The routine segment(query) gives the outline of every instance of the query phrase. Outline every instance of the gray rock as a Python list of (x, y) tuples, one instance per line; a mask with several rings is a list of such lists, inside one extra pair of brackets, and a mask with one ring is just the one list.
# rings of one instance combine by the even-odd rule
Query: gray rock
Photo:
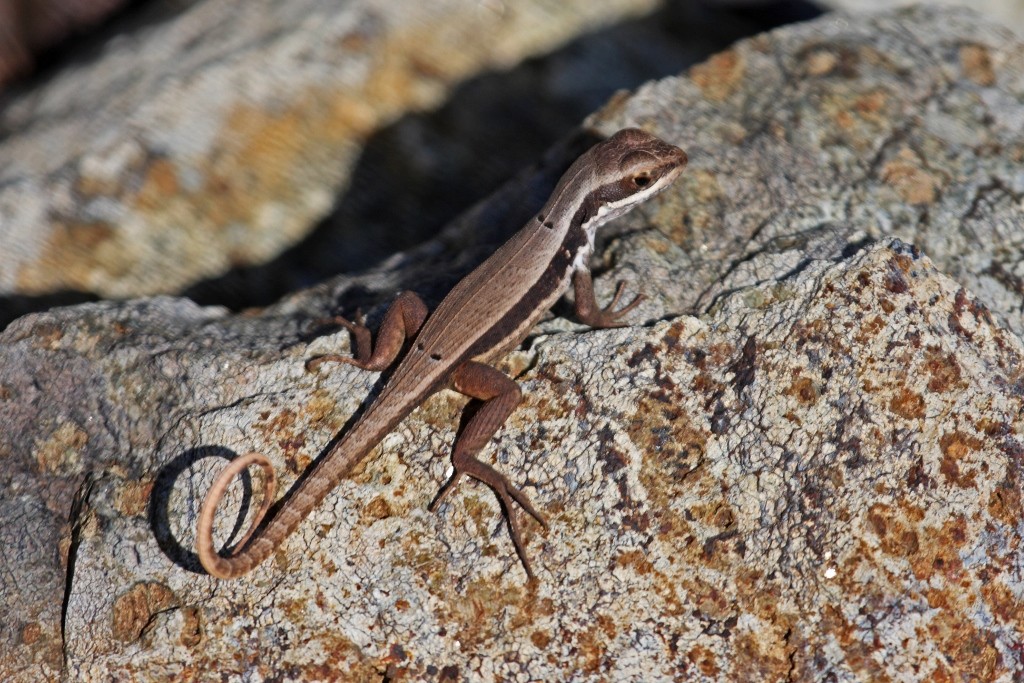
[[(974, 0), (970, 3), (963, 0), (933, 0), (927, 4), (935, 6), (969, 7), (973, 10), (1000, 24), (1011, 28), (1019, 34), (1024, 33), (1024, 6), (1016, 0)], [(822, 0), (819, 4), (828, 9), (850, 12), (876, 12), (916, 4), (911, 0)]]
[[(244, 316), (171, 298), (82, 305), (21, 318), (0, 335), (0, 453), (9, 464), (0, 474), (4, 618), (0, 619), (0, 676), (31, 680), (79, 680), (243, 678), (441, 680), (930, 680), (973, 675), (988, 681), (1024, 676), (1019, 568), (1024, 408), (1020, 291), (985, 273), (1020, 262), (1022, 125), (1020, 42), (972, 14), (920, 9), (864, 18), (828, 18), (745, 41), (690, 72), (614, 100), (589, 122), (602, 132), (637, 123), (688, 149), (692, 168), (676, 187), (614, 226), (600, 251), (599, 298), (625, 278), (649, 295), (632, 328), (592, 332), (554, 317), (501, 366), (522, 384), (525, 398), (485, 455), (527, 492), (552, 525), (546, 534), (527, 522), (527, 546), (541, 581), (527, 584), (490, 490), (463, 483), (435, 516), (425, 509), (442, 482), (463, 399), (445, 391), (430, 399), (381, 444), (270, 560), (242, 579), (225, 583), (202, 575), (192, 549), (198, 504), (225, 458), (253, 449), (269, 454), (288, 488), (378, 384), (378, 375), (343, 366), (307, 374), (302, 361), (325, 351), (347, 352), (346, 336), (311, 324), (340, 301), (367, 304), (427, 270), (440, 245), (427, 245), (359, 278), (340, 278)], [(457, 240), (499, 215), (516, 222), (572, 151), (571, 144), (449, 229), (442, 239)], [(220, 511), (223, 540), (260, 499), (260, 479), (240, 481)], [(445, 277), (423, 277), (423, 289), (436, 301)], [(467, 269), (478, 255), (470, 250), (451, 270)], [(916, 246), (892, 238), (912, 232)]]
[(723, 293), (785, 275), (811, 258), (835, 256), (865, 240), (895, 236), (919, 246), (939, 267), (973, 292), (1017, 334), (1024, 332), (1024, 109), (1024, 46), (1018, 37), (967, 12), (919, 8), (872, 16), (831, 16), (745, 41), (692, 70), (686, 78), (663, 80), (596, 114), (591, 122), (605, 130), (638, 119), (657, 101), (673, 116), (673, 140), (689, 151), (691, 164), (679, 202), (652, 219), (660, 230), (640, 232), (631, 239), (646, 248), (623, 248), (641, 262), (626, 264), (658, 281), (686, 281), (690, 285), (666, 292), (662, 306), (650, 308), (652, 315), (707, 311)]

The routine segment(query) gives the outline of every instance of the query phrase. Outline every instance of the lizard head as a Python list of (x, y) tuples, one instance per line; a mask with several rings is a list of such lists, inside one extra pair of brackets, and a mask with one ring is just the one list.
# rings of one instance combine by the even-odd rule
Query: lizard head
[(687, 156), (683, 150), (637, 128), (622, 129), (590, 150), (593, 156), (591, 168), (594, 174), (590, 199), (592, 212), (591, 216), (603, 223), (626, 212), (635, 206), (668, 187), (681, 173), (688, 161)]
[(648, 198), (664, 190), (680, 175), (687, 162), (687, 156), (683, 150), (637, 128), (628, 128), (619, 131), (591, 148), (578, 159), (563, 176), (549, 201), (548, 209), (558, 209), (564, 214), (581, 222), (592, 243), (595, 230), (606, 222), (625, 213)]

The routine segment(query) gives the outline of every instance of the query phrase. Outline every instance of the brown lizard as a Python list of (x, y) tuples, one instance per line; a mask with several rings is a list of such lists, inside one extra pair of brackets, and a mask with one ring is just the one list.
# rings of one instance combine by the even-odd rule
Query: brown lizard
[[(534, 577), (522, 542), (513, 500), (546, 528), (545, 519), (507, 478), (476, 456), (522, 399), (520, 389), (514, 381), (488, 364), (519, 345), (542, 314), (573, 284), (577, 318), (593, 327), (612, 327), (641, 300), (641, 296), (616, 311), (625, 284), (620, 281), (611, 304), (601, 309), (595, 302), (589, 265), (597, 228), (668, 187), (682, 171), (688, 159), (682, 150), (638, 129), (624, 129), (584, 153), (565, 173), (541, 211), (500, 248), (454, 287), (431, 315), (417, 295), (404, 291), (386, 313), (374, 346), (367, 327), (337, 318), (356, 338), (356, 357), (323, 356), (308, 363), (311, 368), (325, 361), (341, 361), (369, 370), (384, 370), (398, 357), (407, 338), (413, 342), (374, 402), (320, 460), (271, 518), (261, 525), (273, 499), (277, 479), (270, 461), (262, 454), (248, 453), (232, 461), (217, 478), (201, 507), (197, 532), (197, 551), (204, 569), (218, 578), (232, 578), (247, 573), (273, 553), (350, 470), (391, 430), (434, 392), (447, 387), (484, 402), (457, 439), (452, 454), (454, 473), (430, 507), (434, 510), (465, 474), (490, 486), (505, 506), (511, 538), (529, 578)], [(216, 509), (233, 478), (254, 463), (266, 473), (266, 494), (251, 526), (229, 556), (222, 556), (215, 550), (212, 532)]]

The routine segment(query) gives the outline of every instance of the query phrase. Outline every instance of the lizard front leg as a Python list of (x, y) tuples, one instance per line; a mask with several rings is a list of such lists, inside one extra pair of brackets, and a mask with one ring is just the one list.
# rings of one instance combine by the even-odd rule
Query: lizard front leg
[(406, 291), (399, 294), (386, 312), (378, 332), (376, 345), (372, 343), (370, 331), (362, 321), (352, 322), (340, 316), (336, 316), (330, 321), (345, 327), (355, 338), (355, 357), (344, 356), (337, 354), (327, 354), (309, 359), (306, 363), (306, 370), (314, 371), (325, 362), (340, 362), (347, 363), (366, 370), (381, 371), (390, 366), (398, 356), (405, 341), (417, 333), (428, 315), (428, 309), (422, 300), (413, 292)]
[(488, 464), (474, 457), (489, 441), (521, 400), (521, 390), (514, 381), (495, 368), (481, 363), (470, 361), (460, 365), (453, 374), (450, 382), (456, 391), (484, 402), (469, 421), (457, 439), (453, 449), (452, 461), (455, 472), (451, 478), (442, 488), (429, 509), (434, 512), (464, 475), (468, 475), (486, 484), (494, 490), (504, 507), (512, 541), (530, 579), (535, 578), (519, 533), (518, 517), (512, 503), (516, 502), (547, 530), (547, 524), (542, 515), (535, 510), (524, 493), (511, 484), (508, 479)]
[(575, 306), (577, 319), (591, 327), (602, 328), (621, 326), (620, 318), (636, 307), (644, 298), (642, 294), (635, 297), (632, 302), (620, 309), (615, 310), (624, 290), (626, 282), (619, 281), (612, 302), (604, 308), (600, 308), (596, 302), (590, 270), (584, 268), (574, 272), (573, 279)]

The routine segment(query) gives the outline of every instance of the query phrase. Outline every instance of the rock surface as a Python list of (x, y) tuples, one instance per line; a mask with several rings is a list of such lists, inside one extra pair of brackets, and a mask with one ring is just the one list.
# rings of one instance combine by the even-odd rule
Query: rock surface
[[(928, 4), (935, 6), (944, 5), (958, 7), (966, 6), (996, 22), (1013, 29), (1019, 34), (1024, 33), (1024, 5), (1017, 0), (974, 0), (970, 2), (963, 0), (931, 0)], [(818, 4), (833, 10), (842, 10), (852, 12), (875, 12), (892, 9), (896, 7), (918, 4), (911, 0), (822, 0)]]
[[(588, 333), (558, 318), (502, 365), (524, 388), (524, 399), (486, 455), (527, 492), (552, 525), (546, 534), (528, 522), (526, 542), (541, 582), (526, 584), (491, 492), (463, 483), (435, 516), (425, 509), (447, 474), (446, 457), (464, 400), (447, 392), (431, 398), (380, 446), (271, 559), (245, 578), (223, 583), (200, 574), (192, 548), (198, 503), (227, 456), (255, 449), (271, 456), (287, 489), (377, 385), (377, 375), (342, 366), (315, 374), (303, 371), (304, 358), (346, 348), (345, 334), (310, 333), (312, 320), (338, 304), (373, 303), (413, 279), (433, 302), (453, 275), (432, 275), (439, 246), (426, 245), (363, 277), (341, 278), (245, 316), (169, 298), (85, 305), (21, 318), (0, 336), (0, 435), (3, 567), (0, 674), (20, 680), (145, 680), (276, 677), (292, 680), (783, 680), (1015, 680), (1024, 675), (1024, 576), (1021, 565), (1024, 362), (1020, 253), (1024, 232), (1024, 62), (1019, 40), (970, 14), (918, 9), (865, 18), (828, 18), (748, 40), (688, 72), (616, 100), (590, 120), (603, 133), (637, 123), (688, 149), (692, 167), (676, 187), (612, 227), (598, 259), (610, 270), (598, 282), (598, 298), (608, 297), (617, 278), (642, 283), (649, 298), (634, 316), (648, 325)], [(572, 145), (453, 226), (444, 239), (510, 227), (536, 208)], [(261, 495), (256, 476), (222, 507), (221, 539)], [(478, 254), (471, 250), (452, 270), (465, 269)]]

